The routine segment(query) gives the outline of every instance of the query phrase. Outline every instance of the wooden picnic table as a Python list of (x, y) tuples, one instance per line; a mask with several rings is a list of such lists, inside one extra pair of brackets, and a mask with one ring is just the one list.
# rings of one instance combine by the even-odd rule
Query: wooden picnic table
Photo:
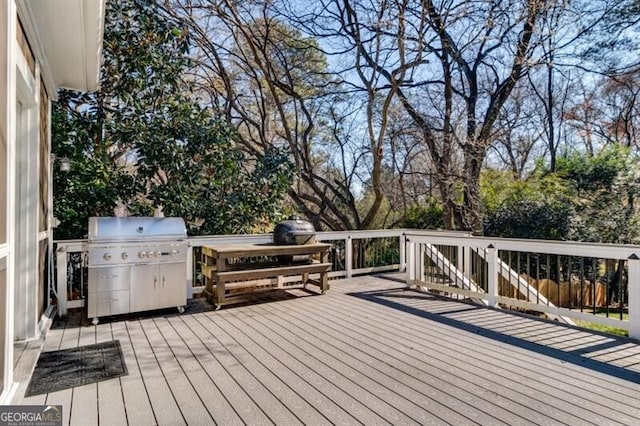
[[(223, 305), (247, 300), (252, 292), (285, 288), (284, 277), (295, 276), (300, 276), (299, 284), (306, 288), (308, 284), (316, 285), (323, 295), (329, 288), (328, 275), (331, 265), (328, 260), (331, 244), (323, 243), (300, 245), (248, 244), (224, 244), (203, 246), (202, 251), (206, 259), (203, 263), (203, 273), (209, 280), (205, 288), (205, 293), (210, 302), (214, 304), (217, 310)], [(294, 259), (304, 257), (289, 264), (281, 261), (264, 261), (265, 258)], [(318, 279), (311, 279), (309, 274), (318, 274)], [(320, 259), (313, 259), (314, 255)], [(278, 280), (274, 284), (273, 279)]]

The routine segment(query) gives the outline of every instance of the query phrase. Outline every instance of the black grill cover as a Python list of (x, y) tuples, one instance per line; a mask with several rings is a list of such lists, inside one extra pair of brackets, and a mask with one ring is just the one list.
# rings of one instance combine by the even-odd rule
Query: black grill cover
[(316, 231), (311, 223), (296, 216), (291, 216), (286, 220), (281, 222), (276, 225), (273, 236), (275, 245), (295, 245), (312, 244), (317, 240), (315, 239)]

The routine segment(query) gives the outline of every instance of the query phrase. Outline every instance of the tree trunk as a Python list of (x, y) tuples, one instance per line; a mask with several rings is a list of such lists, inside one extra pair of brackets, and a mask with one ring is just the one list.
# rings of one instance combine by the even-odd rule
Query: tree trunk
[(480, 191), (480, 175), (482, 164), (486, 154), (484, 149), (478, 148), (467, 149), (465, 157), (464, 201), (462, 211), (462, 222), (463, 230), (467, 230), (481, 235), (483, 231)]

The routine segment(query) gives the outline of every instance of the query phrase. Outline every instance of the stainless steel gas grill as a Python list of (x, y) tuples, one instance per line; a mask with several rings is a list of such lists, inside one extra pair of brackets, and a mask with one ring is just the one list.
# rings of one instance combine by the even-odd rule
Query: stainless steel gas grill
[(182, 313), (186, 304), (186, 269), (187, 251), (186, 228), (183, 218), (128, 217), (124, 218), (106, 217), (89, 218), (88, 246), (89, 250), (88, 261), (89, 274), (88, 285), (88, 317), (93, 319), (93, 323), (97, 325), (99, 317), (148, 310), (175, 307)]

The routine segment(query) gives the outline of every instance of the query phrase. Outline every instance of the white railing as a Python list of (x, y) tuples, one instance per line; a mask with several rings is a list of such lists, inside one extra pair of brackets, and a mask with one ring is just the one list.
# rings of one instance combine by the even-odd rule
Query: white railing
[(506, 307), (529, 312), (537, 312), (568, 323), (578, 320), (627, 330), (630, 337), (640, 339), (640, 246), (551, 241), (506, 239), (483, 237), (444, 235), (435, 232), (405, 231), (407, 259), (406, 278), (407, 285), (452, 296), (478, 300), (492, 307)]
[[(405, 263), (405, 249), (404, 234), (406, 229), (388, 230), (327, 232), (318, 232), (316, 236), (317, 240), (332, 244), (331, 256), (332, 268), (330, 278), (348, 277), (378, 272), (403, 270)], [(85, 256), (88, 250), (87, 240), (67, 240), (65, 241), (56, 241), (56, 291), (58, 314), (64, 316), (69, 308), (84, 307), (83, 281), (86, 267)], [(227, 243), (232, 244), (253, 243), (253, 244), (273, 242), (272, 234), (250, 235), (197, 236), (188, 238), (187, 273), (187, 294), (189, 299), (205, 289), (201, 278), (198, 252), (202, 246)]]
[[(317, 240), (332, 243), (331, 259), (333, 267), (330, 276), (334, 278), (388, 271), (406, 270), (407, 285), (453, 297), (470, 299), (497, 308), (503, 307), (544, 314), (551, 318), (570, 323), (574, 320), (586, 321), (627, 330), (630, 337), (640, 339), (640, 246), (474, 237), (467, 233), (396, 229), (390, 230), (318, 232)], [(87, 251), (87, 242), (82, 240), (56, 242), (56, 270), (58, 311), (63, 316), (68, 308), (84, 306), (82, 284), (84, 255)], [(267, 243), (272, 241), (271, 234), (188, 237), (187, 280), (188, 297), (203, 291), (198, 252), (202, 246), (224, 243)], [(78, 291), (72, 290), (80, 286), (80, 300), (70, 300), (69, 295), (78, 296)]]

